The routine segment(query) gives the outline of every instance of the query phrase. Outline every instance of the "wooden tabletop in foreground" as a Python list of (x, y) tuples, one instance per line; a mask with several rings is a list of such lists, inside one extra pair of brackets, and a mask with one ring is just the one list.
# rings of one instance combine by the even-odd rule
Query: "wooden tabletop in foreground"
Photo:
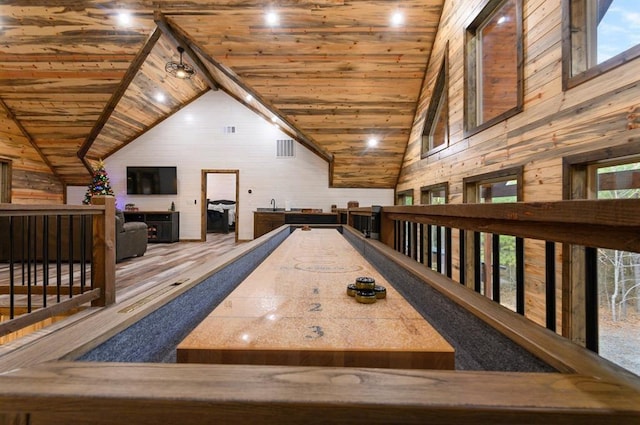
[[(454, 369), (454, 349), (335, 229), (297, 229), (262, 263), (205, 319), (177, 347), (177, 361), (183, 363), (199, 363), (371, 367), (414, 369)], [(387, 297), (372, 304), (362, 304), (346, 294), (346, 286), (362, 276), (374, 277), (377, 285), (386, 287)]]

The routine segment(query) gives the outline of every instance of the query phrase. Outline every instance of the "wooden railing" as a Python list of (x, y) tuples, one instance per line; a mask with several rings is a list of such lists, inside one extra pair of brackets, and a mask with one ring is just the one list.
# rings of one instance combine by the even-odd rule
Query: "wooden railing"
[(5, 319), (0, 324), (0, 337), (55, 316), (62, 315), (90, 302), (92, 306), (105, 306), (115, 302), (115, 203), (113, 197), (95, 197), (93, 206), (49, 205), (43, 206), (0, 204), (0, 311)]
[(448, 262), (452, 263), (452, 278), (429, 269), (410, 258), (420, 252), (420, 242), (413, 245), (412, 227), (440, 226), (442, 239), (449, 227), (452, 241), (474, 238), (474, 232), (510, 234), (526, 239), (617, 248), (637, 252), (640, 232), (639, 200), (513, 204), (505, 205), (460, 205), (381, 208), (376, 217), (375, 208), (351, 210), (350, 218), (359, 223), (359, 232), (365, 235), (380, 222), (380, 241), (364, 238), (347, 225), (342, 230), (353, 235), (367, 256), (394, 273), (401, 269), (398, 279), (412, 278), (409, 284), (428, 286), (532, 353), (548, 353), (540, 358), (559, 372), (532, 373), (461, 370), (452, 371), (273, 366), (126, 363), (75, 361), (79, 354), (104, 341), (142, 317), (147, 317), (212, 276), (289, 231), (283, 227), (210, 262), (188, 269), (184, 283), (176, 286), (173, 279), (124, 301), (117, 309), (106, 309), (22, 350), (0, 358), (0, 423), (181, 423), (188, 417), (190, 423), (267, 424), (305, 423), (321, 417), (324, 423), (404, 423), (547, 424), (552, 423), (637, 424), (640, 417), (640, 384), (638, 378), (562, 337), (539, 326), (454, 282), (460, 275), (458, 244), (451, 244), (451, 257), (440, 260), (443, 271)]
[[(378, 214), (374, 209), (360, 208), (353, 212), (355, 219), (349, 223), (364, 234), (376, 219), (380, 221), (380, 241), (400, 252), (479, 292), (483, 290), (488, 297), (500, 303), (500, 260), (498, 242), (500, 235), (515, 236), (516, 290), (515, 312), (525, 315), (525, 239), (544, 241), (542, 252), (544, 272), (544, 298), (545, 323), (547, 328), (556, 331), (556, 281), (559, 275), (564, 282), (563, 294), (571, 292), (570, 273), (578, 274), (582, 305), (576, 307), (568, 297), (563, 297), (563, 311), (571, 312), (563, 320), (563, 334), (570, 335), (577, 321), (584, 327), (584, 336), (571, 338), (597, 352), (597, 248), (605, 248), (640, 253), (640, 200), (636, 199), (619, 200), (585, 200), (533, 203), (430, 205), (383, 207)], [(491, 249), (493, 254), (490, 264), (485, 264), (479, 253), (484, 249)], [(556, 244), (561, 244), (562, 261), (557, 268)], [(484, 247), (480, 243), (480, 233), (486, 234)], [(571, 317), (576, 311), (583, 312), (583, 317)], [(432, 232), (437, 235), (433, 244)]]

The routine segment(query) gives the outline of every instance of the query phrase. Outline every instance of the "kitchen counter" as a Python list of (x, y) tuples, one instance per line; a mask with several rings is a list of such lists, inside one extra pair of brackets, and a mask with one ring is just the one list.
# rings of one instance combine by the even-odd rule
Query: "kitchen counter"
[(282, 209), (278, 209), (274, 210), (270, 208), (258, 208), (254, 213), (254, 239), (267, 233), (276, 228), (286, 224), (339, 224), (339, 215), (335, 212), (315, 212), (311, 209), (293, 209), (289, 211)]

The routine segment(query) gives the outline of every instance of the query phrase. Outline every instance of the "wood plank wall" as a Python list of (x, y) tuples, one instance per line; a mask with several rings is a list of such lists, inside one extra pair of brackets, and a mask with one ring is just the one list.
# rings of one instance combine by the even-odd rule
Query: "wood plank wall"
[[(483, 131), (466, 138), (463, 133), (464, 87), (464, 31), (489, 0), (446, 0), (444, 9), (403, 164), (396, 191), (414, 190), (417, 195), (421, 187), (449, 181), (449, 203), (461, 203), (463, 199), (463, 178), (516, 166), (524, 166), (524, 201), (550, 201), (562, 199), (562, 157), (569, 155), (597, 150), (618, 145), (640, 143), (640, 132), (634, 123), (640, 106), (640, 63), (637, 59), (566, 91), (562, 91), (562, 13), (561, 0), (523, 0), (524, 36), (524, 111)], [(450, 142), (449, 147), (421, 160), (421, 134), (430, 98), (447, 43), (449, 47), (449, 110)], [(525, 245), (526, 265), (526, 316), (544, 326), (544, 271), (540, 268), (544, 261), (543, 243), (527, 241)], [(454, 257), (458, 257), (458, 241), (454, 240)], [(459, 278), (459, 270), (454, 270), (453, 279)]]
[(62, 204), (64, 199), (64, 188), (62, 183), (55, 175), (12, 119), (2, 110), (0, 114), (0, 160), (11, 161), (12, 177), (11, 175), (12, 187), (11, 202), (17, 204)]

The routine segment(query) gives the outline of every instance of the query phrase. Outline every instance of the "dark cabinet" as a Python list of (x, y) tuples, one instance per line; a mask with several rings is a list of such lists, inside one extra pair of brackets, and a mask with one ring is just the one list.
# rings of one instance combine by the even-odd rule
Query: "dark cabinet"
[(123, 211), (126, 222), (134, 221), (145, 222), (148, 227), (148, 242), (177, 242), (179, 239), (179, 212), (172, 211), (162, 212), (151, 212), (129, 211)]
[(285, 224), (338, 224), (338, 213), (289, 212), (254, 212), (254, 238), (257, 238)]
[(276, 212), (254, 212), (254, 238), (257, 238), (285, 224), (285, 217), (284, 213)]

